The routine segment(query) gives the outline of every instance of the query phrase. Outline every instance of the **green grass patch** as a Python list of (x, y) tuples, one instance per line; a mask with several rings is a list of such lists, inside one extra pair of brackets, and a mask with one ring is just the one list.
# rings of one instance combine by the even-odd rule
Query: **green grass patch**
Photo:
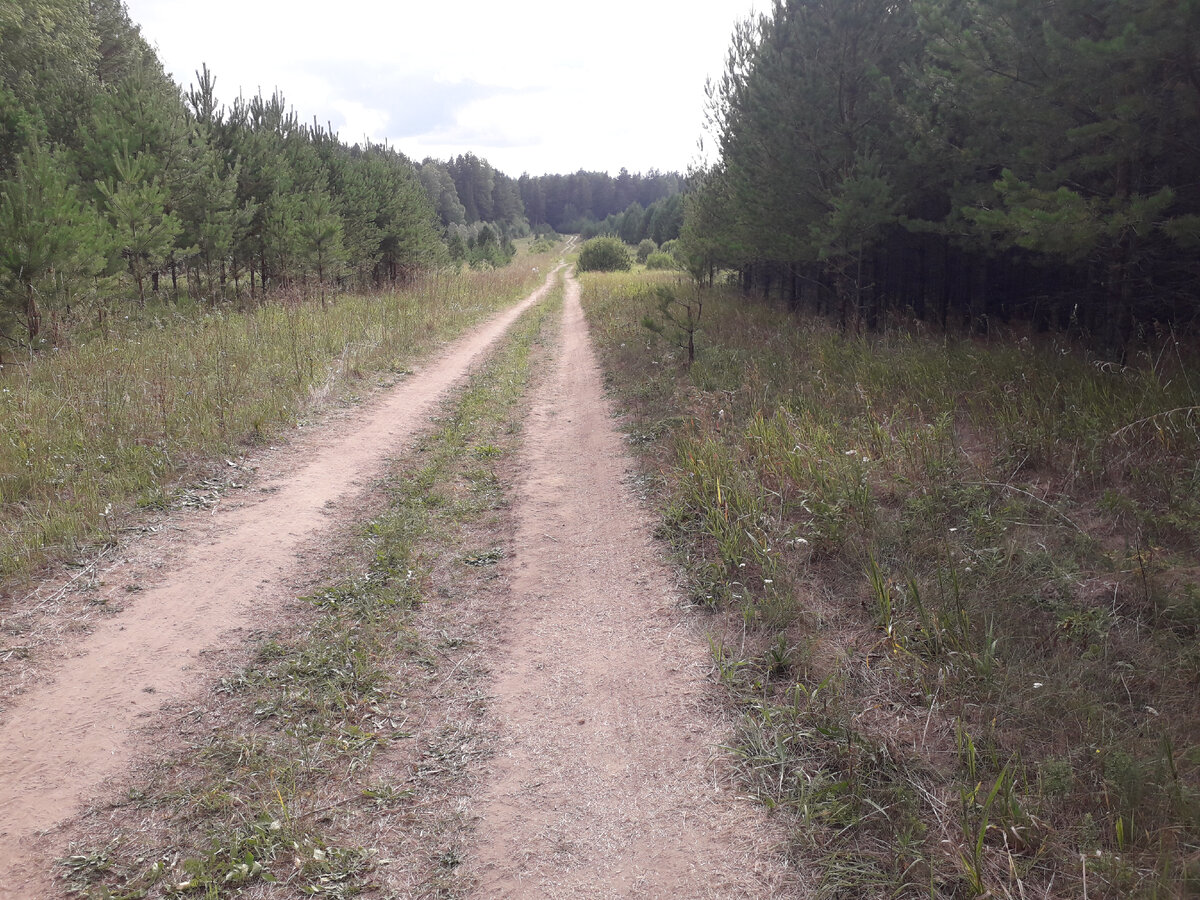
[(171, 504), (171, 485), (182, 478), (201, 476), (207, 462), (263, 441), (328, 397), (351, 398), (365, 387), (404, 374), (416, 359), (529, 291), (544, 278), (531, 263), (548, 272), (552, 257), (521, 257), (504, 270), (428, 273), (400, 291), (367, 296), (340, 296), (326, 304), (296, 300), (273, 302), (243, 311), (234, 307), (166, 306), (130, 311), (128, 319), (110, 314), (99, 327), (78, 323), (68, 344), (23, 363), (8, 360), (0, 370), (0, 581), (31, 573), (47, 561), (76, 558), (84, 547), (108, 541), (142, 508)]
[[(261, 641), (250, 664), (219, 681), (211, 716), (216, 726), (186, 753), (161, 765), (156, 778), (101, 814), (105, 823), (86, 846), (73, 846), (60, 862), (62, 876), (74, 895), (98, 898), (260, 896), (269, 881), (285, 894), (349, 897), (371, 889), (380, 853), (396, 859), (425, 853), (426, 896), (447, 896), (461, 850), (436, 844), (426, 818), (435, 799), (422, 797), (429, 781), (460, 776), (469, 756), (458, 733), (421, 731), (431, 698), (410, 673), (426, 673), (439, 692), (459, 669), (440, 669), (466, 642), (447, 635), (432, 643), (415, 627), (421, 608), (448, 590), (447, 574), (498, 561), (502, 549), (463, 550), (468, 528), (506, 507), (501, 468), (519, 443), (531, 354), (561, 304), (561, 282), (556, 294), (525, 313), (487, 365), (477, 373), (386, 483), (387, 507), (363, 526), (353, 565), (304, 599), (303, 627)], [(368, 847), (353, 841), (357, 826), (385, 813), (402, 817), (406, 830), (391, 834), (388, 848)], [(376, 773), (377, 757), (392, 747), (406, 747), (415, 759), (400, 780)]]
[(732, 750), (753, 793), (797, 822), (794, 851), (823, 872), (825, 896), (1077, 896), (1106, 897), (1183, 895), (1200, 890), (1200, 505), (1200, 370), (1170, 338), (1122, 368), (1034, 339), (986, 343), (898, 331), (854, 337), (720, 288), (707, 294), (690, 370), (680, 347), (643, 326), (669, 276), (584, 275), (584, 303), (615, 394), (631, 417), (630, 445), (642, 453), (662, 511), (661, 535), (673, 546), (697, 606), (711, 614), (715, 671), (743, 712)]

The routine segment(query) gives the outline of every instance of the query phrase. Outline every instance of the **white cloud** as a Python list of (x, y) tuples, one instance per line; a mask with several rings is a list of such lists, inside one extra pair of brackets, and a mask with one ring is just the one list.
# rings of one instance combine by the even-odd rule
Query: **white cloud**
[(497, 3), (474, 0), (428, 3), (343, 0), (334, 6), (301, 0), (284, 6), (247, 0), (206, 0), (203, 15), (178, 0), (128, 0), (130, 15), (160, 52), (165, 66), (185, 87), (204, 61), (216, 75), (218, 96), (228, 103), (238, 94), (279, 89), (304, 121), (331, 122), (345, 141), (384, 140), (416, 158), (474, 152), (510, 174), (573, 171), (579, 168), (610, 170), (684, 169), (692, 158), (702, 127), (705, 77), (720, 75), (734, 23), (750, 14), (753, 0), (686, 3), (649, 0), (609, 0), (604, 4)]
[(377, 136), (388, 133), (389, 114), (385, 111), (368, 106), (354, 100), (340, 99), (332, 104), (339, 117), (331, 122), (344, 141), (351, 143), (361, 142), (365, 139), (377, 140)]

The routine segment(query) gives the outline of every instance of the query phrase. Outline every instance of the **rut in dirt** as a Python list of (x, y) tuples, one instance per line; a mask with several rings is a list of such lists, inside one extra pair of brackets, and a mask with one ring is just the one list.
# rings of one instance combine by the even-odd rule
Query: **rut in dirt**
[(517, 486), (512, 497), (517, 529), (505, 634), (492, 667), (497, 673), (489, 715), (500, 734), (491, 770), (473, 804), (478, 842), (468, 864), (483, 896), (523, 898), (782, 897), (793, 888), (775, 850), (774, 832), (760, 808), (737, 797), (718, 748), (727, 729), (706, 679), (712, 660), (701, 638), (683, 624), (678, 590), (652, 542), (650, 522), (624, 483), (633, 467), (614, 425), (584, 321), (578, 282), (568, 276), (561, 341), (555, 366), (539, 388), (526, 424)]
[(276, 483), (240, 508), (221, 513), (206, 540), (182, 530), (176, 538), (185, 549), (179, 566), (139, 592), (118, 598), (123, 611), (104, 621), (54, 664), (53, 679), (20, 696), (6, 714), (0, 737), (0, 898), (56, 896), (49, 884), (50, 861), (35, 855), (38, 835), (70, 817), (104, 780), (122, 771), (137, 751), (135, 734), (140, 721), (169, 705), (177, 705), (198, 693), (203, 653), (241, 638), (237, 632), (290, 600), (289, 584), (303, 581), (306, 562), (297, 553), (330, 529), (330, 511), (348, 506), (423, 427), (441, 399), (502, 336), (521, 313), (546, 295), (557, 275), (557, 268), (534, 294), (452, 344), (442, 356), (423, 365), (407, 380), (333, 427), (310, 428), (293, 457), (302, 461), (294, 470), (276, 472)]

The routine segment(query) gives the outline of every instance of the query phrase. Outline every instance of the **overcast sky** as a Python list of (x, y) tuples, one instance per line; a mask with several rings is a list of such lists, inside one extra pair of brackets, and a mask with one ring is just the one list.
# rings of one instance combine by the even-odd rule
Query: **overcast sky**
[(129, 12), (176, 81), (187, 87), (203, 62), (213, 71), (220, 100), (279, 89), (303, 120), (331, 123), (344, 142), (384, 141), (417, 160), (475, 152), (509, 175), (588, 170), (609, 171), (684, 170), (697, 159), (703, 121), (705, 78), (719, 78), (734, 25), (752, 13), (755, 0), (610, 0), (556, 3), (492, 0), (293, 0), (287, 4), (256, 0), (126, 0)]

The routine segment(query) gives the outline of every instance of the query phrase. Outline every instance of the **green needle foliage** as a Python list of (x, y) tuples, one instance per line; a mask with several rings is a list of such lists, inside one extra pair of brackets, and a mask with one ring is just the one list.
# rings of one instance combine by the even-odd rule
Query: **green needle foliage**
[(83, 206), (58, 159), (35, 143), (26, 149), (18, 159), (12, 178), (0, 184), (0, 329), (12, 322), (20, 322), (31, 343), (40, 335), (42, 318), (41, 307), (46, 304), (68, 302), (79, 282), (101, 270), (101, 260), (96, 244), (98, 229), (94, 216)]
[(153, 166), (143, 154), (133, 157), (122, 151), (115, 160), (116, 179), (97, 187), (104, 201), (104, 213), (112, 227), (112, 238), (116, 253), (125, 263), (137, 286), (139, 302), (145, 305), (145, 282), (150, 273), (161, 268), (182, 227), (177, 217), (166, 211), (167, 191), (161, 181), (153, 175)]
[[(73, 289), (88, 275), (103, 275), (90, 286), (106, 315), (111, 302), (135, 298), (139, 305), (194, 300), (253, 303), (272, 295), (391, 289), (449, 262), (502, 269), (515, 255), (514, 241), (531, 233), (521, 184), (472, 154), (418, 164), (386, 146), (345, 144), (326, 126), (304, 123), (279, 91), (219, 104), (216, 99), (216, 76), (204, 65), (183, 92), (171, 81), (120, 0), (80, 3), (51, 0), (23, 3), (0, 0), (0, 181), (10, 199), (1, 241), (8, 247), (0, 337), (27, 350), (41, 347), (43, 306), (55, 313), (79, 306)], [(34, 222), (59, 223), (38, 249), (26, 239)], [(680, 187), (676, 178), (654, 180), (654, 201)], [(73, 261), (52, 248), (71, 244), (87, 250)], [(49, 332), (51, 343), (66, 343), (70, 331), (56, 327)], [(107, 260), (101, 273), (90, 265), (97, 252)], [(87, 214), (70, 208), (77, 198)]]
[(985, 331), (998, 321), (1023, 317), (1043, 328), (1083, 327), (1097, 346), (1119, 353), (1155, 322), (1189, 323), (1196, 317), (1197, 239), (1200, 210), (1200, 85), (1194, 77), (1200, 34), (1200, 6), (1168, 0), (1105, 3), (1075, 0), (1045, 8), (1015, 0), (958, 3), (947, 0), (780, 0), (767, 13), (741, 24), (733, 36), (726, 72), (711, 88), (709, 119), (720, 159), (695, 177), (682, 228), (691, 269), (710, 280), (716, 269), (735, 269), (743, 286), (838, 319), (839, 326), (878, 329), (890, 312)]
[(655, 290), (657, 315), (646, 315), (642, 321), (643, 326), (655, 334), (664, 336), (687, 353), (687, 366), (694, 364), (696, 354), (695, 337), (700, 327), (700, 321), (703, 310), (703, 297), (699, 290), (693, 289), (690, 295), (681, 298), (673, 289), (659, 285)]

